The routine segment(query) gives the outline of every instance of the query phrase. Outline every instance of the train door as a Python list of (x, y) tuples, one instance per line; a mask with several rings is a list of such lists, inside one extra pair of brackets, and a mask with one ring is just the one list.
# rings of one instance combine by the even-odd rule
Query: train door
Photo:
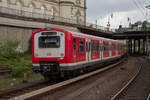
[(111, 44), (112, 46), (112, 41), (110, 39), (109, 44), (109, 55), (111, 58), (112, 55), (113, 50), (112, 52), (112, 47)]
[(100, 58), (102, 61), (103, 57), (103, 40), (100, 40)]
[(116, 42), (112, 42), (111, 47), (112, 45), (111, 49), (112, 47), (112, 56), (116, 56)]
[(118, 57), (120, 54), (120, 43), (118, 43)]
[(109, 57), (109, 41), (103, 41), (103, 58)]
[(77, 38), (75, 36), (73, 39), (73, 62), (77, 62), (77, 54), (78, 48), (77, 45), (78, 47), (77, 42)]
[(77, 41), (77, 47), (78, 51), (77, 49), (77, 54), (78, 58), (77, 56), (78, 62), (85, 61), (86, 59), (86, 50), (85, 46), (86, 42), (85, 44), (86, 40), (83, 38), (78, 38)]
[(116, 56), (118, 56), (118, 43), (116, 43)]
[(90, 53), (91, 55), (90, 50), (90, 39), (86, 39), (86, 61), (89, 62), (90, 60), (90, 56), (91, 58)]

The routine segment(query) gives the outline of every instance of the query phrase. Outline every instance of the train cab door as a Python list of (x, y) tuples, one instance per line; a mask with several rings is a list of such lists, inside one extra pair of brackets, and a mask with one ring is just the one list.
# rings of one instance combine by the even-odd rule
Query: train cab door
[(90, 46), (91, 42), (90, 44), (90, 39), (86, 39), (86, 61), (89, 62), (91, 57), (91, 54), (90, 56), (91, 53)]

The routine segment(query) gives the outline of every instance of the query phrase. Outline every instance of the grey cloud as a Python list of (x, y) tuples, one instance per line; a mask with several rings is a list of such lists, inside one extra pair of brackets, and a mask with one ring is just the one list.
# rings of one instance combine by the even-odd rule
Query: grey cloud
[[(99, 17), (103, 17), (112, 12), (126, 12), (138, 9), (135, 5), (133, 1), (133, 0), (87, 0), (87, 17), (91, 17), (95, 18)], [(148, 2), (150, 5), (150, 1), (146, 0), (139, 0), (144, 8), (147, 4), (148, 6)], [(134, 1), (138, 2), (138, 0), (136, 0)]]

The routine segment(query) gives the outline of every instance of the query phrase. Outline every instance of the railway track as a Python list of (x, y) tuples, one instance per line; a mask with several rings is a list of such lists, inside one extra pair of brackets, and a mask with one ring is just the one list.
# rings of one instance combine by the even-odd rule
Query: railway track
[(147, 98), (147, 100), (150, 100), (150, 92)]
[(149, 73), (150, 71), (150, 67), (149, 69), (150, 64), (147, 59), (144, 58), (146, 57), (140, 57), (142, 58), (137, 58), (137, 63), (141, 64), (140, 65), (140, 68), (138, 72), (124, 87), (111, 98), (111, 100), (150, 100), (150, 94), (148, 96), (149, 91), (150, 92), (149, 87), (150, 89), (149, 83), (150, 85), (150, 77)]
[(6, 74), (10, 74), (12, 71), (13, 70), (9, 67), (0, 67), (0, 76), (2, 76)]
[[(10, 96), (6, 98), (6, 97), (3, 99), (1, 100), (8, 100), (6, 99), (13, 100), (23, 100), (32, 99), (30, 98), (34, 99), (34, 97), (42, 96), (46, 93), (51, 91), (55, 91), (56, 90), (65, 87), (63, 86), (67, 86), (78, 81), (83, 80), (87, 78), (95, 75), (99, 73), (103, 72), (116, 66), (124, 62), (125, 61), (125, 57), (124, 59), (116, 63), (100, 69), (86, 74), (79, 76), (80, 77), (76, 77), (72, 79), (71, 79), (58, 83), (51, 85), (53, 84), (50, 84), (47, 86), (42, 87), (38, 89), (32, 91), (19, 94), (14, 92), (12, 92), (12, 96), (10, 93)], [(26, 91), (25, 89), (24, 91)]]
[(56, 84), (53, 82), (54, 83), (47, 81), (43, 80), (41, 81), (37, 81), (29, 84), (28, 82), (28, 84), (24, 84), (18, 87), (13, 87), (15, 88), (8, 89), (4, 91), (0, 91), (0, 100), (7, 100), (13, 97), (26, 93), (39, 89), (47, 86), (51, 84)]

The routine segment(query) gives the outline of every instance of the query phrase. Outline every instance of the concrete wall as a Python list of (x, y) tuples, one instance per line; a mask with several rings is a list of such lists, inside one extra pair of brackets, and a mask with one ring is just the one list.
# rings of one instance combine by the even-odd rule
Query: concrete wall
[(20, 40), (21, 42), (20, 46), (23, 51), (26, 51), (28, 48), (28, 44), (29, 46), (28, 42), (31, 37), (32, 33), (35, 29), (49, 27), (54, 27), (61, 28), (71, 31), (80, 32), (77, 28), (69, 26), (57, 25), (53, 24), (49, 24), (37, 22), (25, 21), (21, 20), (17, 20), (8, 18), (0, 17), (0, 44), (3, 44), (5, 41), (10, 40)]
[[(73, 19), (73, 22), (71, 23), (77, 23), (77, 19), (78, 19), (80, 23), (82, 21), (83, 23), (86, 19), (85, 18), (86, 15), (85, 0), (0, 0), (0, 8), (1, 6), (0, 12), (2, 13), (6, 13), (12, 15), (16, 15), (30, 17), (41, 18), (43, 19), (52, 15), (52, 8), (54, 9), (54, 13), (53, 13), (56, 18), (64, 17), (65, 18)], [(12, 17), (10, 16), (6, 18), (3, 16), (4, 17), (0, 17), (0, 44), (3, 44), (5, 41), (10, 40), (19, 40), (21, 41), (20, 48), (24, 51), (26, 51), (28, 47), (28, 42), (31, 37), (33, 30), (40, 28), (50, 27), (54, 27), (66, 29), (67, 30), (79, 32), (79, 31), (77, 28), (69, 26), (57, 25), (55, 23), (53, 24), (44, 23), (40, 22), (28, 21), (23, 21), (26, 20), (22, 18), (21, 20), (16, 17), (16, 19), (12, 19)], [(41, 7), (44, 7), (44, 10), (45, 14), (42, 14), (42, 10)], [(61, 18), (60, 21), (63, 20), (67, 20)], [(31, 4), (33, 8), (32, 7), (33, 10), (31, 10)], [(80, 1), (80, 3), (77, 3), (77, 1)]]
[(0, 26), (0, 44), (2, 44), (6, 41), (11, 40), (20, 40), (20, 43), (21, 41), (19, 48), (20, 46), (21, 50), (25, 51), (26, 50), (27, 50), (29, 44), (28, 43), (29, 40), (32, 34), (31, 34), (33, 30), (34, 29), (24, 28), (15, 27), (7, 26)]

